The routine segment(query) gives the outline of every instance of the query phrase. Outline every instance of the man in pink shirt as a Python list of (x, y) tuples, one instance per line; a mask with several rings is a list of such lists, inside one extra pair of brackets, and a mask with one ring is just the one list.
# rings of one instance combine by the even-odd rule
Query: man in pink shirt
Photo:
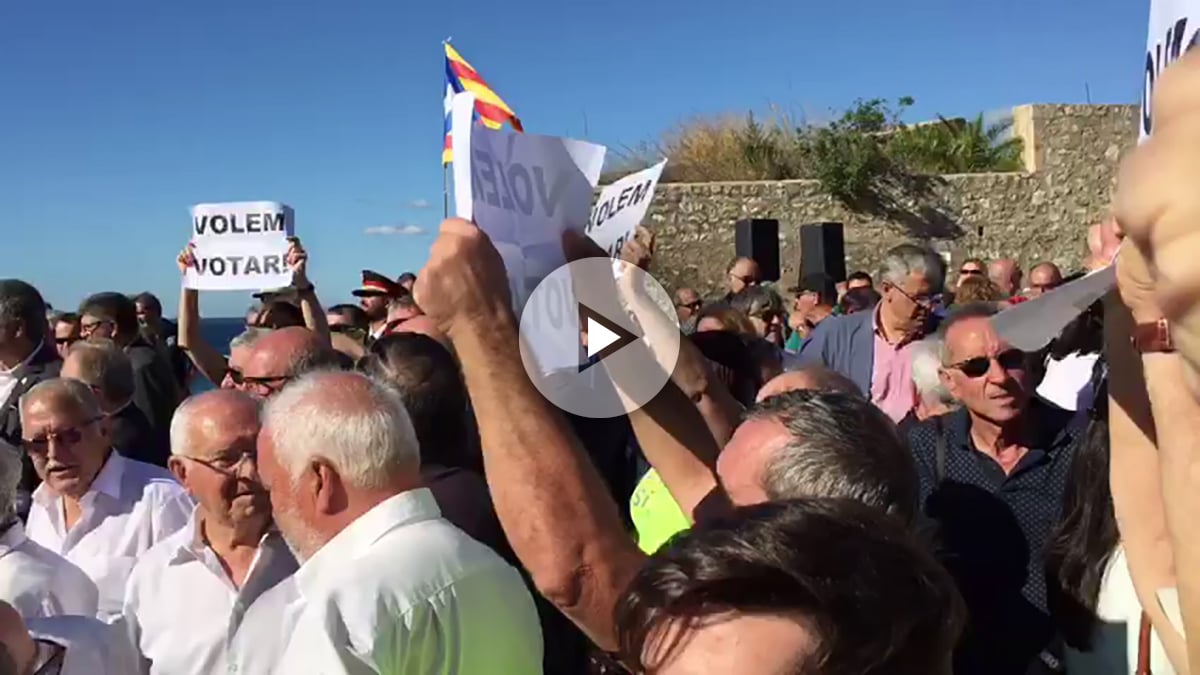
[(925, 335), (931, 326), (932, 310), (941, 291), (945, 276), (945, 262), (932, 250), (913, 244), (904, 244), (891, 249), (885, 256), (879, 289), (883, 297), (874, 311), (830, 318), (820, 324), (805, 343), (800, 354), (802, 359), (820, 363), (848, 377), (890, 417), (897, 422), (916, 406), (911, 373), (911, 345)]

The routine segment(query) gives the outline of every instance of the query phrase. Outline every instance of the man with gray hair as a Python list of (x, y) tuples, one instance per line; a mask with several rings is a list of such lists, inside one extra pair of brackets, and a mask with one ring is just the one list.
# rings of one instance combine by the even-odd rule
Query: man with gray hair
[(259, 469), (270, 493), (278, 527), (303, 564), (294, 578), (301, 601), (288, 615), (297, 618), (276, 673), (346, 673), (351, 662), (355, 672), (392, 673), (442, 672), (523, 674), (542, 672), (542, 643), (537, 614), (519, 573), (492, 551), (443, 519), (430, 491), (421, 486), (419, 451), (415, 433), (400, 395), (385, 384), (359, 373), (317, 372), (292, 382), (268, 402), (258, 443)]
[(135, 386), (133, 367), (127, 355), (110, 340), (98, 339), (78, 343), (72, 347), (62, 366), (61, 375), (82, 382), (91, 388), (109, 422), (111, 444), (117, 452), (128, 458), (158, 466), (165, 467), (168, 452), (165, 433), (154, 429), (142, 411), (132, 403)]
[(918, 504), (917, 474), (913, 459), (888, 418), (861, 396), (838, 391), (799, 389), (778, 394), (759, 401), (749, 411), (717, 459), (717, 472), (721, 485), (733, 504), (740, 505), (806, 497), (853, 499), (895, 515), (909, 525), (914, 522)]
[(33, 494), (27, 528), (29, 538), (74, 563), (90, 577), (99, 590), (98, 618), (108, 619), (120, 614), (127, 577), (138, 556), (185, 524), (193, 509), (190, 500), (172, 476), (164, 469), (126, 458), (111, 450), (107, 421), (91, 389), (77, 380), (59, 378), (40, 382), (21, 397), (19, 405), (22, 427), (22, 446), (42, 481)]
[(271, 504), (257, 472), (256, 443), (260, 425), (258, 401), (243, 392), (216, 389), (190, 398), (177, 409), (171, 424), (171, 470), (197, 504), (187, 525), (140, 556), (130, 576), (124, 599), (124, 623), (143, 664), (142, 673), (180, 675), (224, 672), (269, 673), (283, 640), (278, 623), (290, 595), (272, 592), (298, 568), (295, 559), (272, 524)]
[(0, 600), (11, 604), (26, 620), (45, 616), (64, 615), (96, 616), (98, 593), (95, 585), (84, 572), (64, 558), (29, 539), (16, 511), (16, 492), (21, 476), (21, 461), (17, 450), (0, 441)]
[(942, 346), (940, 341), (935, 335), (913, 344), (912, 361), (912, 375), (917, 401), (917, 407), (898, 424), (902, 435), (906, 434), (911, 425), (929, 418), (949, 413), (958, 407), (958, 403), (946, 387), (941, 377), (941, 356)]
[(931, 330), (934, 318), (933, 309), (942, 290), (945, 276), (945, 263), (939, 255), (930, 249), (912, 244), (903, 244), (888, 251), (884, 258), (880, 287), (882, 298), (873, 311), (830, 318), (821, 322), (801, 348), (800, 359), (822, 364), (852, 379), (863, 393), (895, 422), (904, 418), (917, 404), (912, 384), (911, 361), (912, 345)]

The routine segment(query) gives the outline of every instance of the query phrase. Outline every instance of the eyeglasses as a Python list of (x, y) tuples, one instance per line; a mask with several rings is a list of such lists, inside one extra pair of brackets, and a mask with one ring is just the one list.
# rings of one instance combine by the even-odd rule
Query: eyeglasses
[(108, 320), (100, 320), (92, 322), (80, 322), (80, 334), (85, 337), (90, 335), (102, 326), (111, 325), (115, 322)]
[(960, 275), (969, 276), (983, 276), (983, 269), (968, 268), (964, 268), (959, 270)]
[(1022, 351), (1014, 348), (1005, 351), (993, 357), (983, 356), (971, 358), (948, 366), (949, 368), (958, 370), (968, 377), (974, 379), (981, 377), (989, 371), (993, 360), (1003, 369), (1007, 371), (1020, 370), (1025, 367), (1026, 354)]
[(52, 441), (65, 448), (78, 444), (83, 439), (83, 430), (104, 418), (103, 414), (82, 422), (75, 426), (49, 432), (44, 436), (27, 439), (22, 439), (22, 445), (28, 454), (41, 456), (48, 452), (50, 442)]
[(758, 281), (755, 277), (738, 275), (730, 271), (729, 276), (731, 279), (740, 280), (743, 284), (748, 285), (755, 285)]
[(252, 377), (244, 375), (241, 371), (231, 368), (227, 369), (227, 375), (232, 383), (238, 386), (248, 385), (253, 386), (264, 386), (270, 388), (281, 387), (293, 378), (287, 375), (268, 377)]
[(697, 311), (701, 308), (703, 304), (701, 300), (691, 301), (693, 302), (683, 303), (677, 303), (674, 305), (678, 308), (685, 308), (689, 309), (693, 311)]
[(896, 284), (887, 284), (887, 286), (895, 290), (912, 302), (924, 309), (929, 310), (940, 300), (940, 296), (934, 295), (919, 297), (915, 297)]
[(59, 345), (71, 345), (79, 341), (81, 338), (73, 337), (55, 337), (55, 343)]
[(181, 457), (202, 465), (219, 473), (227, 475), (236, 475), (243, 463), (247, 461), (251, 462), (252, 466), (257, 467), (257, 460), (256, 451), (242, 451), (236, 455), (221, 455), (212, 459), (204, 459), (183, 455)]

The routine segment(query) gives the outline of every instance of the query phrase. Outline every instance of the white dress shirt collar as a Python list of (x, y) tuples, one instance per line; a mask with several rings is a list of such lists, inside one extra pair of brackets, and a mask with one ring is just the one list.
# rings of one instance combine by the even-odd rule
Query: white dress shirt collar
[(297, 587), (301, 594), (311, 593), (320, 588), (326, 575), (322, 573), (323, 569), (334, 566), (342, 568), (348, 559), (352, 559), (369, 548), (382, 537), (395, 528), (441, 517), (441, 513), (431, 491), (426, 488), (419, 488), (395, 495), (379, 503), (354, 521), (330, 540), (308, 560), (303, 563), (295, 576)]

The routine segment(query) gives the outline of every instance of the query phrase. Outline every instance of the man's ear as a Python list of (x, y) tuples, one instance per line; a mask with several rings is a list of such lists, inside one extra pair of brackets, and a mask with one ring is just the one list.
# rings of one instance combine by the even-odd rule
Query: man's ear
[(167, 467), (181, 485), (186, 485), (187, 475), (188, 470), (186, 464), (183, 459), (177, 456), (170, 456)]
[(943, 385), (952, 396), (957, 400), (961, 400), (959, 394), (957, 384), (955, 380), (945, 367), (939, 367), (939, 378)]
[(313, 481), (311, 490), (316, 511), (324, 515), (332, 515), (343, 511), (346, 507), (346, 497), (342, 479), (330, 464), (322, 458), (316, 458), (310, 462), (308, 470), (313, 475)]

